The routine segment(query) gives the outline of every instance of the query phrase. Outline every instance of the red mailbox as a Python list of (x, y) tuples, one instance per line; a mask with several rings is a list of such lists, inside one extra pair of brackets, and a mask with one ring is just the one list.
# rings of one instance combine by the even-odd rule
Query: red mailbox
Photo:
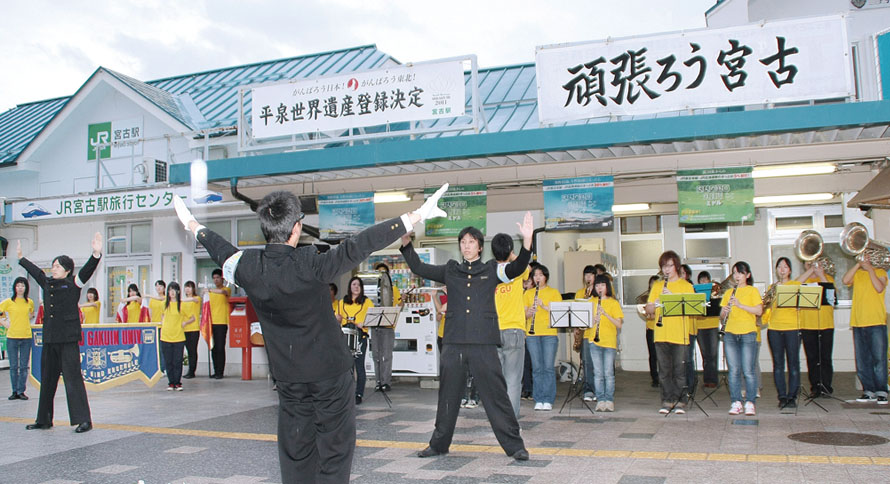
[(252, 380), (252, 348), (258, 345), (251, 343), (250, 334), (250, 323), (258, 321), (254, 308), (247, 297), (230, 297), (228, 301), (230, 305), (229, 332), (229, 346), (233, 348), (242, 348), (242, 380)]

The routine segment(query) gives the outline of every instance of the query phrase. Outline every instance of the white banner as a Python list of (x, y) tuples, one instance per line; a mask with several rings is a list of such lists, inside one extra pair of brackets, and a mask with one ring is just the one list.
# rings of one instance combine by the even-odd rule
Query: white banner
[(701, 108), (784, 102), (849, 96), (852, 92), (851, 72), (845, 20), (841, 15), (810, 19), (774, 22), (721, 29), (705, 30), (564, 46), (545, 46), (536, 48), (536, 67), (540, 123), (547, 124), (605, 116), (646, 114)]
[(194, 200), (189, 198), (190, 187), (164, 188), (116, 193), (98, 193), (57, 198), (18, 202), (12, 203), (12, 221), (17, 222), (87, 216), (119, 214), (165, 210), (173, 210), (172, 200), (174, 196), (184, 197), (187, 205), (191, 206), (218, 202), (222, 200), (222, 193), (209, 191), (203, 196)]
[(251, 89), (251, 127), (253, 137), (261, 139), (288, 136), (306, 132), (332, 131), (402, 122), (461, 116), (465, 111), (465, 87), (462, 61), (440, 63), (427, 63), (406, 67), (398, 67), (366, 72), (355, 72), (346, 75), (296, 81)]

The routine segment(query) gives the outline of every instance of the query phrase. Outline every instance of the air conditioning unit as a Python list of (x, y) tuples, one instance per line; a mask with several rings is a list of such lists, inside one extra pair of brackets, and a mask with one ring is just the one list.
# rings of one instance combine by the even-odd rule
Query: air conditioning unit
[(137, 166), (136, 169), (137, 173), (142, 176), (142, 183), (149, 184), (168, 183), (168, 166), (167, 162), (150, 158), (144, 158), (143, 163)]

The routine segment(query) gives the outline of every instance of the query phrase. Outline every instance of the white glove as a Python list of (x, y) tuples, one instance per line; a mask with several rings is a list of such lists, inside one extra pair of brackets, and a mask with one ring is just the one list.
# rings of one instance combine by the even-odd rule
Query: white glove
[(419, 209), (414, 212), (420, 216), (421, 222), (431, 218), (442, 217), (448, 216), (446, 212), (437, 206), (439, 200), (443, 194), (447, 191), (449, 184), (445, 183), (431, 196), (425, 201)]
[(173, 200), (174, 208), (178, 217), (183, 224), (185, 229), (189, 231), (189, 225), (191, 221), (197, 221), (186, 206), (182, 199), (178, 195), (174, 195)]

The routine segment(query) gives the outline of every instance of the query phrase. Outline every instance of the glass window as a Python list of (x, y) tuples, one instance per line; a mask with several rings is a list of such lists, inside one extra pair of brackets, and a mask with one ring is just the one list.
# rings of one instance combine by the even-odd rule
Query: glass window
[(266, 242), (261, 230), (259, 220), (255, 218), (249, 219), (241, 219), (236, 221), (237, 225), (237, 246), (242, 247), (247, 246), (264, 245)]
[(127, 254), (127, 237), (128, 231), (126, 225), (118, 225), (116, 226), (108, 226), (106, 239), (107, 247), (107, 254)]
[(620, 218), (620, 226), (621, 234), (661, 233), (661, 223), (660, 216), (654, 215), (652, 216), (646, 216), (624, 217)]
[(230, 220), (215, 220), (204, 223), (205, 227), (219, 235), (229, 242), (232, 243), (232, 229), (231, 231), (232, 224)]
[(657, 260), (662, 251), (662, 239), (649, 239), (647, 240), (621, 240), (621, 266), (623, 271), (632, 270), (651, 269), (656, 272), (659, 270)]
[(813, 228), (813, 216), (792, 216), (790, 217), (776, 217), (775, 222), (777, 230), (804, 230)]
[(687, 258), (701, 259), (718, 258), (729, 258), (729, 242), (728, 238), (707, 238), (705, 239), (686, 239), (685, 244)]
[(147, 253), (151, 252), (151, 224), (135, 224), (131, 226), (131, 253)]

